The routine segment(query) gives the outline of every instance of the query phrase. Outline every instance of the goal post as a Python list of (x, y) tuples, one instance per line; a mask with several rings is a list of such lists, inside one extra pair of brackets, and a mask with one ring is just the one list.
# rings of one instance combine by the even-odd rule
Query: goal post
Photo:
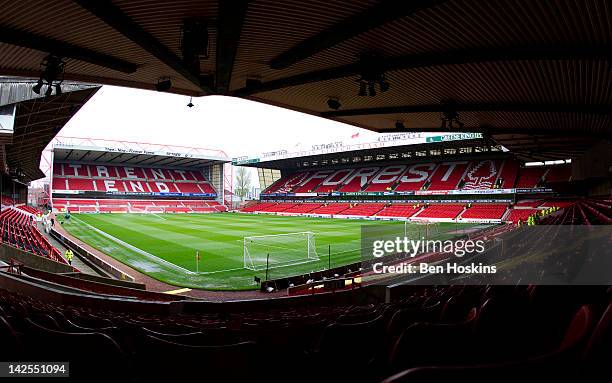
[(159, 214), (163, 214), (165, 213), (165, 209), (164, 207), (154, 206), (145, 206), (143, 209), (142, 207), (138, 208), (134, 207), (130, 204), (128, 208), (128, 212), (136, 214), (152, 214), (154, 215)]
[(404, 223), (404, 237), (416, 239), (429, 239), (437, 237), (440, 233), (440, 226), (438, 222), (425, 222), (405, 220)]
[(288, 233), (271, 235), (247, 236), (243, 238), (243, 243), (244, 250), (243, 258), (244, 260), (243, 264), (245, 269), (256, 271), (266, 269), (266, 267), (273, 268), (283, 267), (318, 261), (319, 259), (316, 250), (315, 235), (311, 232), (300, 232), (298, 233)]

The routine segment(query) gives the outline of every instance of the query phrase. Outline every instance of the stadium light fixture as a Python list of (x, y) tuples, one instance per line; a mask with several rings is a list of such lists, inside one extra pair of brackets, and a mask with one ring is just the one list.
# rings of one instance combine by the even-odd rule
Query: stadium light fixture
[(381, 92), (385, 92), (389, 90), (390, 86), (390, 85), (384, 78), (384, 73), (383, 76), (379, 81), (379, 85)]
[(166, 78), (160, 78), (155, 86), (157, 91), (162, 92), (168, 91), (172, 86), (172, 83), (169, 77), (164, 77)]
[(34, 93), (39, 94), (40, 94), (43, 84), (43, 83), (42, 79), (39, 79), (37, 83), (32, 89)]
[(333, 110), (337, 110), (341, 107), (341, 103), (340, 102), (337, 98), (332, 97), (328, 99), (327, 104), (329, 108)]
[(443, 100), (442, 102), (444, 109), (441, 114), (441, 130), (450, 130), (454, 129), (459, 130), (464, 128), (464, 123), (460, 119), (459, 113), (456, 110), (456, 102), (450, 99), (448, 100)]
[(367, 95), (367, 83), (363, 81), (358, 81), (359, 83), (359, 89), (358, 96), (363, 97)]
[(375, 83), (371, 82), (368, 85), (368, 92), (370, 97), (374, 97), (376, 96), (376, 92)]
[(192, 101), (192, 97), (190, 97), (189, 102), (187, 105), (187, 107), (191, 108), (195, 106), (194, 105)]
[(390, 83), (386, 81), (384, 69), (382, 65), (382, 61), (378, 55), (374, 54), (365, 54), (361, 56), (359, 63), (360, 67), (360, 76), (357, 81), (359, 84), (359, 90), (358, 95), (362, 97), (368, 95), (374, 98), (377, 94), (376, 86), (378, 85), (380, 92), (384, 92), (388, 91), (390, 87)]
[(41, 64), (41, 74), (36, 84), (33, 86), (32, 91), (37, 94), (40, 94), (43, 86), (47, 84), (47, 89), (44, 96), (50, 96), (52, 93), (54, 85), (57, 93), (61, 95), (61, 90), (60, 86), (64, 79), (65, 63), (62, 58), (54, 55), (48, 55), (43, 60)]

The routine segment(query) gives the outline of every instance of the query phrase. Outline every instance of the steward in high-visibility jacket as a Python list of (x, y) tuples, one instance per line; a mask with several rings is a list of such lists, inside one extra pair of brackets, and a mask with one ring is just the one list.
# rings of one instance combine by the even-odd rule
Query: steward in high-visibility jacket
[(74, 256), (73, 252), (69, 249), (67, 249), (65, 253), (66, 260), (67, 260), (71, 266), (72, 260)]

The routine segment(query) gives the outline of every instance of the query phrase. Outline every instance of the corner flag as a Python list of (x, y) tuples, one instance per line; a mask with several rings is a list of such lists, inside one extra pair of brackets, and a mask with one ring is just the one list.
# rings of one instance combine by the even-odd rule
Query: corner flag
[(199, 268), (200, 256), (200, 252), (198, 251), (196, 251), (196, 273), (199, 273)]

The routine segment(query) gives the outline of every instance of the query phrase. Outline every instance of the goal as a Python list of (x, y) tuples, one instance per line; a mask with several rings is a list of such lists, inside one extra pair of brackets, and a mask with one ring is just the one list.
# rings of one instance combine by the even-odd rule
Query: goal
[(165, 213), (165, 209), (164, 207), (152, 206), (145, 206), (144, 208), (140, 208), (134, 207), (130, 204), (129, 206), (129, 210), (127, 210), (131, 213), (140, 214), (161, 214)]
[(300, 232), (298, 233), (291, 233), (271, 235), (253, 236), (244, 237), (244, 268), (250, 270), (263, 270), (267, 268), (273, 268), (283, 267), (318, 261), (319, 259), (316, 250), (315, 237), (313, 232)]
[(408, 238), (415, 239), (430, 239), (438, 237), (440, 234), (440, 227), (439, 223), (435, 222), (428, 222), (410, 221), (406, 220), (404, 223), (404, 236)]

